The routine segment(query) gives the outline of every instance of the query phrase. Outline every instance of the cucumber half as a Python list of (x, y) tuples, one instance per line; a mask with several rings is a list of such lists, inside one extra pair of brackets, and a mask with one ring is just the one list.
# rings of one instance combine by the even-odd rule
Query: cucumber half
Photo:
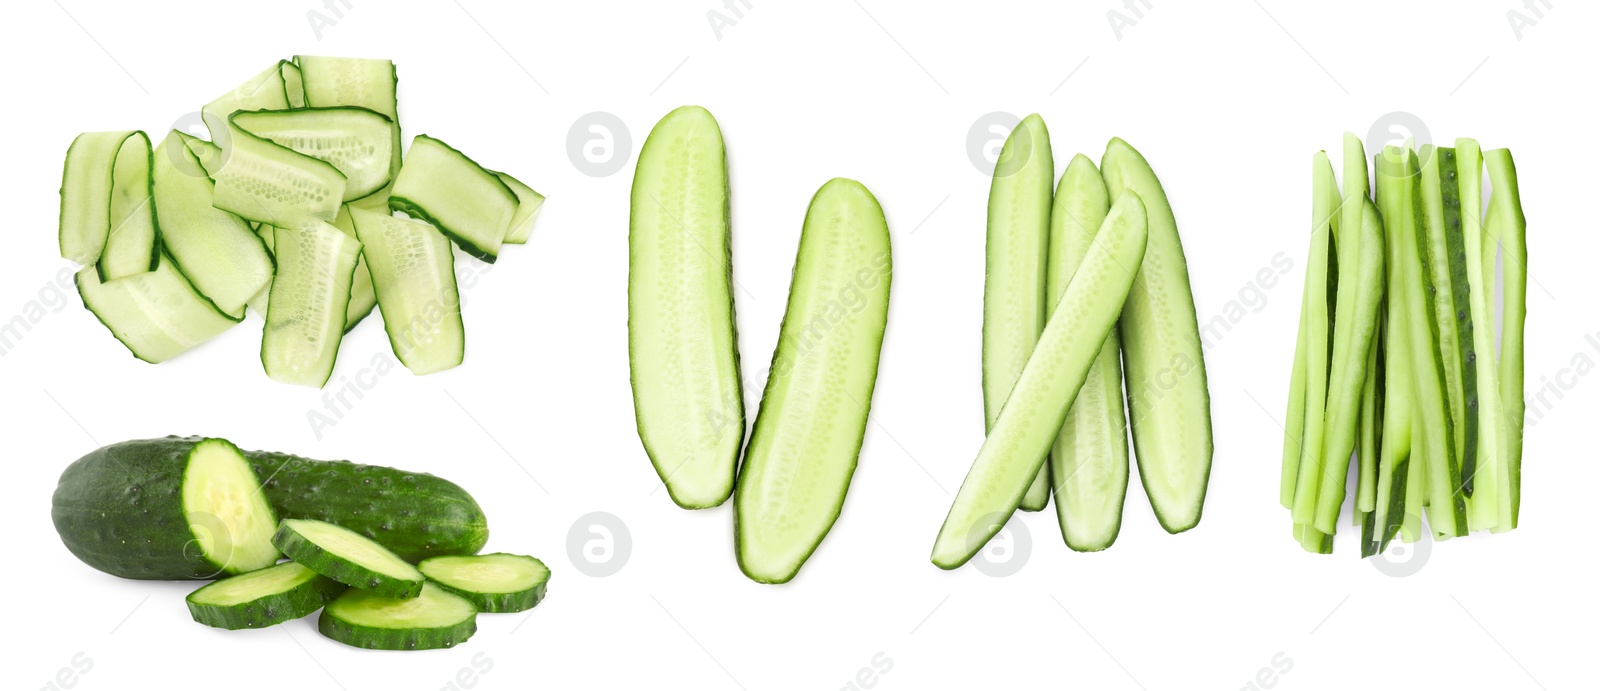
[(321, 521), (305, 519), (284, 519), (271, 541), (286, 556), (329, 578), (386, 598), (404, 599), (417, 597), (422, 590), (425, 577), (418, 569), (378, 543), (346, 528)]
[(502, 553), (481, 555), (433, 557), (420, 563), (417, 567), (434, 585), (470, 601), (481, 613), (504, 613), (525, 611), (534, 607), (544, 598), (550, 573), (545, 564), (534, 557)]
[(387, 650), (414, 650), (448, 648), (468, 639), (476, 630), (477, 611), (472, 603), (430, 583), (422, 587), (418, 596), (407, 599), (394, 599), (357, 589), (348, 590), (325, 607), (318, 623), (319, 632), (330, 639), (356, 647)]
[(290, 561), (238, 575), (206, 585), (187, 596), (186, 603), (195, 621), (208, 626), (233, 630), (265, 627), (300, 618), (318, 610), (327, 602), (345, 590), (346, 586), (319, 574), (298, 563)]

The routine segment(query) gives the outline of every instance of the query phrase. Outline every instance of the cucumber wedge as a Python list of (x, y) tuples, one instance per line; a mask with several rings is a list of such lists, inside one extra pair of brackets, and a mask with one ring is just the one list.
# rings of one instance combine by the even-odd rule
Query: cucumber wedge
[(243, 319), (246, 303), (265, 287), (274, 270), (271, 256), (261, 240), (240, 217), (212, 206), (212, 182), (205, 172), (197, 155), (187, 143), (192, 137), (173, 130), (159, 145), (159, 155), (154, 157), (154, 200), (166, 250), (199, 292), (206, 296), (222, 311), (234, 319)]
[(305, 519), (284, 519), (271, 541), (284, 555), (314, 571), (346, 585), (361, 589), (382, 597), (399, 599), (414, 598), (421, 593), (424, 581), (423, 574), (415, 567), (376, 542), (346, 528), (322, 521)]
[(550, 574), (549, 570), (539, 559), (521, 555), (496, 553), (483, 555), (434, 557), (419, 563), (418, 568), (434, 585), (470, 601), (481, 613), (504, 613), (525, 611), (534, 607), (544, 598)]
[(80, 264), (96, 264), (100, 280), (109, 281), (154, 270), (159, 261), (160, 253), (151, 179), (152, 152), (149, 138), (142, 131), (87, 132), (75, 138), (67, 153), (62, 182), (59, 230), (61, 257)]
[(802, 231), (787, 307), (766, 387), (741, 468), (735, 498), (736, 553), (742, 572), (761, 583), (783, 583), (792, 579), (821, 542), (840, 514), (865, 435), (888, 313), (892, 267), (890, 236), (881, 206), (868, 189), (856, 181), (838, 178), (826, 182), (811, 200)]
[(1182, 246), (1173, 213), (1158, 179), (1142, 155), (1122, 139), (1111, 140), (1100, 164), (1110, 198), (1118, 199), (1125, 189), (1136, 192), (1148, 210), (1149, 247), (1119, 323), (1130, 421), (1140, 477), (1159, 522), (1170, 534), (1188, 530), (1199, 523), (1206, 493), (1213, 448), (1209, 403), (1201, 341)]
[(383, 316), (383, 321), (396, 357), (413, 373), (420, 375), (452, 368), (461, 364), (464, 356), (464, 333), (450, 241), (431, 225), (418, 221), (352, 207), (350, 211)]
[[(1119, 533), (1128, 480), (1127, 428), (1123, 405), (1120, 342), (1113, 328), (1095, 359), (1051, 450), (1050, 474), (1059, 526), (1066, 544), (1075, 551), (1099, 551), (1111, 546)], [(1051, 218), (1048, 276), (1049, 307), (1052, 311), (1093, 245), (1094, 238), (1110, 209), (1101, 175), (1091, 160), (1080, 154), (1069, 163), (1056, 190)]]
[(518, 197), (518, 206), (503, 240), (507, 244), (525, 244), (531, 236), (533, 224), (545, 200), (544, 196), (508, 174), (501, 172), (494, 172)]
[(328, 638), (354, 647), (385, 650), (415, 650), (449, 648), (468, 639), (475, 633), (477, 612), (472, 603), (431, 583), (423, 586), (419, 596), (407, 599), (393, 599), (358, 589), (350, 589), (327, 605), (319, 618), (318, 631)]
[(269, 111), (245, 111), (233, 116), (234, 124), (255, 135), (297, 152), (329, 163), (347, 178), (343, 196), (345, 201), (362, 198), (388, 185), (391, 180), (391, 159), (395, 155), (390, 143), (394, 121), (380, 113), (356, 106), (341, 106)]
[(189, 594), (186, 599), (189, 611), (196, 622), (209, 626), (231, 630), (261, 628), (300, 618), (316, 611), (345, 590), (346, 586), (291, 561), (234, 576), (209, 584)]
[(155, 270), (103, 284), (94, 266), (86, 266), (76, 274), (76, 285), (85, 306), (136, 358), (153, 364), (162, 362), (214, 337), (236, 324), (238, 320), (221, 311), (214, 303), (199, 293), (164, 252)]
[(746, 425), (733, 300), (728, 180), (723, 141), (717, 121), (705, 109), (687, 105), (670, 112), (654, 128), (641, 149), (632, 189), (629, 240), (629, 361), (638, 435), (655, 469), (676, 505), (693, 510), (720, 505), (731, 495)]
[(1526, 221), (1522, 208), (1515, 164), (1509, 149), (1494, 149), (1483, 153), (1492, 189), (1484, 224), (1486, 236), (1499, 244), (1502, 254), (1502, 328), (1499, 367), (1500, 395), (1505, 417), (1506, 462), (1501, 470), (1506, 499), (1502, 506), (1497, 531), (1511, 530), (1517, 526), (1520, 512), (1520, 491), (1525, 405), (1523, 398), (1524, 366), (1524, 335), (1526, 315), (1527, 267)]
[(1138, 194), (1129, 190), (1121, 194), (1093, 239), (1093, 244), (1060, 299), (1040, 339), (970, 469), (941, 528), (932, 553), (932, 562), (943, 569), (954, 569), (969, 561), (1001, 528), (1017, 508), (1061, 430), (1066, 417), (1115, 324), (1144, 257), (1147, 239), (1146, 214)]
[[(1054, 167), (1048, 131), (1039, 114), (1028, 115), (1008, 136), (995, 165), (988, 205), (984, 302), (982, 370), (986, 434), (991, 429), (1041, 334), (1047, 317), (1047, 259), (1051, 228), (1052, 186)], [(1043, 510), (1049, 499), (1049, 468), (1043, 465), (1020, 506), (1027, 511)]]
[(509, 228), (518, 206), (518, 197), (498, 176), (443, 142), (427, 135), (417, 135), (392, 188), (389, 201), (391, 208), (435, 225), (466, 252), (491, 264), (496, 260), (504, 236)]
[(282, 228), (298, 228), (314, 220), (331, 222), (336, 216), (347, 186), (346, 177), (330, 163), (302, 154), (251, 133), (234, 122), (230, 115), (225, 149), (226, 161), (215, 171), (214, 206), (249, 220)]
[(328, 223), (311, 222), (296, 230), (279, 227), (274, 228), (274, 248), (277, 266), (263, 332), (261, 358), (266, 374), (275, 381), (319, 388), (324, 385), (331, 374), (344, 329), (354, 271), (361, 251), (361, 243)]

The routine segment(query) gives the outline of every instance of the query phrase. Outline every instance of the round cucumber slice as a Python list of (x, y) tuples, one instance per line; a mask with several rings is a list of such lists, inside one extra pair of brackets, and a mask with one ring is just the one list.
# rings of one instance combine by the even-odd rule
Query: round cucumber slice
[(321, 575), (296, 562), (286, 562), (212, 583), (192, 592), (185, 600), (195, 621), (209, 626), (233, 630), (266, 627), (308, 615), (345, 590), (346, 586)]
[(472, 603), (431, 584), (422, 587), (419, 597), (408, 599), (393, 599), (356, 589), (351, 589), (328, 604), (319, 619), (318, 630), (329, 638), (355, 647), (389, 650), (414, 650), (448, 648), (469, 638), (476, 630), (476, 611)]
[(462, 556), (444, 556), (427, 559), (418, 565), (420, 571), (436, 585), (473, 603), (480, 612), (491, 613), (519, 612), (533, 608), (544, 598), (550, 573), (545, 564), (536, 558), (516, 554), (496, 553), (484, 555)]
[(329, 578), (383, 597), (403, 599), (418, 597), (423, 588), (424, 578), (420, 571), (383, 546), (353, 531), (330, 523), (306, 519), (284, 519), (272, 541), (286, 556)]

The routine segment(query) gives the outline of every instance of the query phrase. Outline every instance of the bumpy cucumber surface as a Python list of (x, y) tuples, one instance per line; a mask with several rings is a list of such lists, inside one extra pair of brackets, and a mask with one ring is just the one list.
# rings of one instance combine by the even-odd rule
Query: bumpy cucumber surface
[(629, 239), (628, 325), (630, 374), (638, 433), (646, 452), (673, 501), (683, 508), (699, 509), (720, 505), (731, 495), (746, 425), (739, 362), (730, 258), (731, 246), (728, 179), (722, 135), (715, 119), (703, 108), (688, 106), (673, 110), (657, 124), (641, 149), (632, 188)]
[(425, 580), (422, 573), (389, 550), (374, 541), (348, 529), (326, 522), (304, 519), (285, 519), (279, 526), (272, 542), (284, 555), (314, 571), (346, 585), (362, 589), (384, 597), (401, 599), (417, 597)]
[(99, 570), (125, 578), (163, 580), (210, 578), (263, 568), (276, 562), (279, 552), (270, 542), (276, 522), (273, 510), (259, 490), (259, 480), (240, 450), (222, 439), (170, 438), (124, 442), (95, 450), (65, 468), (52, 499), (52, 520), (65, 546), (82, 561)]
[(358, 589), (350, 589), (327, 605), (318, 621), (319, 632), (331, 639), (356, 647), (386, 650), (413, 650), (449, 648), (468, 639), (475, 633), (477, 612), (472, 603), (430, 583), (423, 586), (419, 596), (407, 599), (392, 599)]
[(300, 618), (314, 612), (345, 590), (346, 586), (319, 574), (298, 563), (291, 561), (237, 575), (207, 585), (189, 594), (186, 599), (189, 611), (196, 622), (209, 626), (233, 630), (265, 627)]
[(533, 608), (544, 598), (550, 574), (549, 570), (539, 559), (521, 555), (495, 553), (483, 555), (434, 557), (419, 563), (418, 568), (434, 585), (470, 601), (480, 612), (489, 613), (519, 612)]

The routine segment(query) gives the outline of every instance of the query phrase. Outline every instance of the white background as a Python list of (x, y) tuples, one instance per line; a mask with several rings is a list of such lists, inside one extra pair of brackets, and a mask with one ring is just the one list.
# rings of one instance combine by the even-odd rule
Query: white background
[[(8, 69), (4, 182), (10, 251), (0, 252), (0, 318), (27, 314), (29, 301), (47, 299), (45, 313), (0, 359), (9, 477), (0, 485), (7, 540), (7, 688), (43, 689), (77, 658), (89, 671), (61, 676), (83, 690), (209, 684), (229, 689), (564, 688), (843, 689), (879, 656), (873, 688), (1247, 689), (1281, 652), (1288, 673), (1259, 677), (1281, 688), (1591, 689), (1595, 628), (1592, 434), (1599, 385), (1569, 370), (1552, 405), (1530, 404), (1521, 530), (1438, 544), (1417, 575), (1395, 579), (1358, 558), (1346, 527), (1333, 556), (1304, 555), (1276, 498), (1282, 415), (1307, 241), (1310, 155), (1393, 110), (1420, 115), (1437, 142), (1467, 136), (1515, 150), (1531, 234), (1526, 375), (1530, 393), (1579, 359), (1600, 360), (1583, 335), (1597, 332), (1592, 160), (1596, 13), (1591, 4), (1560, 0), (1518, 39), (1505, 16), (1522, 2), (1338, 2), (1336, 12), (1284, 1), (1160, 2), (1116, 36), (1105, 15), (1121, 1), (1050, 3), (757, 2), (717, 37), (705, 16), (722, 0), (620, 3), (356, 2), (317, 37), (305, 16), (322, 2), (149, 3), (30, 0), (10, 6), (0, 44)], [(468, 356), (462, 368), (421, 379), (397, 368), (318, 439), (306, 419), (323, 394), (267, 381), (257, 361), (259, 317), (164, 366), (137, 363), (71, 296), (55, 296), (57, 191), (63, 152), (78, 131), (144, 128), (158, 139), (170, 123), (278, 59), (298, 53), (390, 57), (398, 64), (405, 135), (429, 132), (550, 195), (529, 245), (510, 248), (467, 294)], [(938, 571), (926, 559), (938, 526), (982, 438), (979, 357), (986, 177), (967, 158), (967, 129), (992, 110), (1046, 116), (1059, 170), (1076, 150), (1098, 159), (1109, 136), (1126, 137), (1154, 163), (1178, 216), (1202, 322), (1248, 296), (1246, 315), (1207, 352), (1217, 450), (1204, 522), (1186, 535), (1165, 535), (1133, 482), (1120, 539), (1106, 554), (1073, 554), (1061, 544), (1053, 513), (1022, 516), (1033, 550), (1017, 575)], [(782, 587), (753, 584), (734, 565), (730, 506), (690, 513), (671, 505), (635, 437), (625, 345), (627, 199), (633, 160), (608, 178), (583, 175), (566, 154), (568, 128), (589, 111), (614, 113), (632, 132), (630, 157), (658, 117), (688, 102), (706, 106), (721, 120), (731, 161), (739, 329), (747, 379), (765, 370), (777, 334), (805, 203), (832, 176), (861, 179), (885, 206), (896, 252), (892, 308), (871, 426), (842, 518), (796, 580)], [(312, 618), (263, 631), (225, 632), (192, 624), (181, 600), (193, 584), (123, 581), (82, 566), (60, 544), (49, 522), (49, 497), (62, 467), (100, 444), (172, 433), (224, 436), (242, 445), (433, 472), (469, 488), (491, 517), (490, 549), (536, 554), (554, 569), (548, 600), (529, 615), (481, 616), (478, 635), (452, 650), (410, 654), (358, 651), (319, 637)], [(566, 548), (573, 521), (594, 510), (615, 514), (631, 531), (632, 553), (616, 576), (585, 577)], [(389, 351), (376, 314), (346, 339), (331, 390)], [(1271, 287), (1251, 283), (1280, 251), (1294, 263)]]

